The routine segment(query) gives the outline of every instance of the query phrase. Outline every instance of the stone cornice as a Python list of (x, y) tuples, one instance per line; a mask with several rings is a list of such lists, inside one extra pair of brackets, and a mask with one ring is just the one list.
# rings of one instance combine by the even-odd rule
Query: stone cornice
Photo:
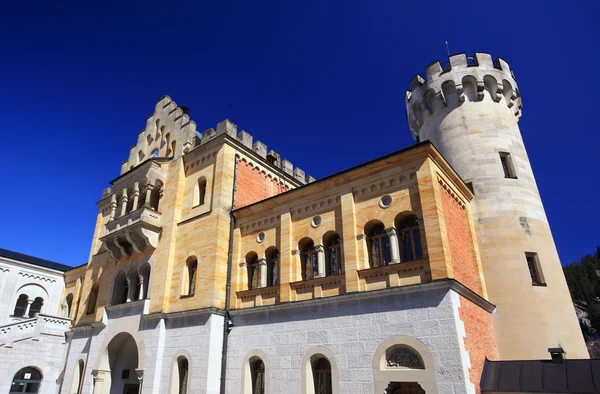
[(218, 308), (212, 307), (203, 308), (183, 311), (173, 312), (157, 312), (148, 314), (143, 316), (145, 320), (166, 319), (182, 318), (202, 315), (213, 314), (223, 316), (225, 315), (225, 310)]
[(453, 279), (442, 279), (430, 283), (402, 286), (379, 290), (349, 293), (342, 295), (316, 299), (283, 303), (273, 305), (263, 306), (232, 310), (229, 312), (232, 316), (274, 312), (314, 306), (371, 299), (385, 297), (391, 297), (399, 295), (420, 292), (439, 290), (452, 290), (480, 307), (490, 313), (496, 309), (495, 305), (486, 300), (459, 282)]

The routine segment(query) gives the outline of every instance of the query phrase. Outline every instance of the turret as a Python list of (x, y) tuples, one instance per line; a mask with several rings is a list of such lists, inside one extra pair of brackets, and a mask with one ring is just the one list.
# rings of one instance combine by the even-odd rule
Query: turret
[(588, 354), (582, 337), (544, 209), (518, 125), (522, 106), (521, 97), (514, 75), (507, 62), (500, 58), (493, 61), (489, 54), (477, 53), (471, 58), (462, 54), (451, 56), (445, 68), (437, 61), (426, 67), (426, 79), (417, 74), (410, 82), (410, 88), (405, 97), (408, 120), (413, 137), (418, 141), (431, 140), (467, 184), (471, 184), (475, 195), (473, 202), (473, 218), (489, 300), (497, 306), (494, 319), (500, 357), (504, 359), (548, 359), (548, 348), (563, 347), (567, 358), (587, 358)]

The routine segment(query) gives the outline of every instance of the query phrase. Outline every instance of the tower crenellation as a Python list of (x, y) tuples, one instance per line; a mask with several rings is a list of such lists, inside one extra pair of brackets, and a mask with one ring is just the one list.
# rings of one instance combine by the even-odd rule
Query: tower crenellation
[(408, 118), (413, 137), (417, 140), (423, 139), (420, 135), (421, 127), (434, 113), (449, 107), (458, 106), (466, 100), (473, 101), (489, 100), (506, 105), (518, 120), (521, 115), (521, 97), (513, 71), (505, 60), (499, 57), (492, 61), (492, 55), (485, 53), (477, 53), (472, 57), (468, 57), (463, 53), (448, 57), (448, 62), (445, 69), (438, 60), (425, 67), (426, 79), (417, 74), (410, 82), (410, 90), (406, 92), (405, 97)]
[(495, 328), (500, 358), (508, 359), (532, 359), (545, 357), (548, 348), (560, 346), (572, 357), (585, 357), (586, 353), (572, 306), (558, 255), (519, 126), (522, 105), (520, 92), (513, 72), (507, 62), (501, 58), (494, 59), (487, 53), (476, 53), (472, 58), (462, 54), (451, 56), (445, 68), (438, 60), (425, 67), (425, 78), (417, 74), (410, 82), (410, 89), (405, 96), (407, 115), (412, 135), (418, 141), (431, 141), (466, 183), (470, 184), (474, 193), (473, 206), (473, 224), (479, 246), (483, 274), (489, 300), (497, 306)]

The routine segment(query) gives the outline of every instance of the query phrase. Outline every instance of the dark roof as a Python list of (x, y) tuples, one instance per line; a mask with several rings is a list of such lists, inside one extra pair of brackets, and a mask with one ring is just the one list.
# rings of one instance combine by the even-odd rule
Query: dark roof
[(4, 249), (0, 248), (0, 257), (3, 257), (43, 267), (55, 270), (64, 272), (72, 269), (72, 267), (51, 261), (35, 257)]
[(573, 393), (588, 394), (600, 393), (600, 359), (567, 359), (556, 362), (549, 360), (499, 361), (491, 361), (486, 359), (483, 370), (480, 384), (482, 393), (489, 392), (506, 392), (549, 393)]

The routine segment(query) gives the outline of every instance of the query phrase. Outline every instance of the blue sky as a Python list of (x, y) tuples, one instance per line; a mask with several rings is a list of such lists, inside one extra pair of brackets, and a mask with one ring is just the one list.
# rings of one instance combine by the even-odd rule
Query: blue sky
[(42, 0), (2, 2), (0, 116), (3, 145), (0, 247), (76, 266), (87, 261), (101, 191), (116, 175), (158, 99), (168, 93), (179, 105), (187, 105), (200, 130), (208, 129), (227, 117), (317, 179), (412, 144), (402, 97), (412, 76), (433, 60), (446, 58), (445, 40), (453, 53), (482, 51), (505, 58), (515, 71), (524, 102), (520, 125), (563, 264), (593, 252), (600, 242), (597, 229), (600, 218), (596, 200), (600, 186), (597, 181), (599, 135), (595, 121), (600, 104), (595, 75), (600, 64), (599, 2), (585, 1), (460, 2), (340, 1), (210, 1), (106, 1)]

